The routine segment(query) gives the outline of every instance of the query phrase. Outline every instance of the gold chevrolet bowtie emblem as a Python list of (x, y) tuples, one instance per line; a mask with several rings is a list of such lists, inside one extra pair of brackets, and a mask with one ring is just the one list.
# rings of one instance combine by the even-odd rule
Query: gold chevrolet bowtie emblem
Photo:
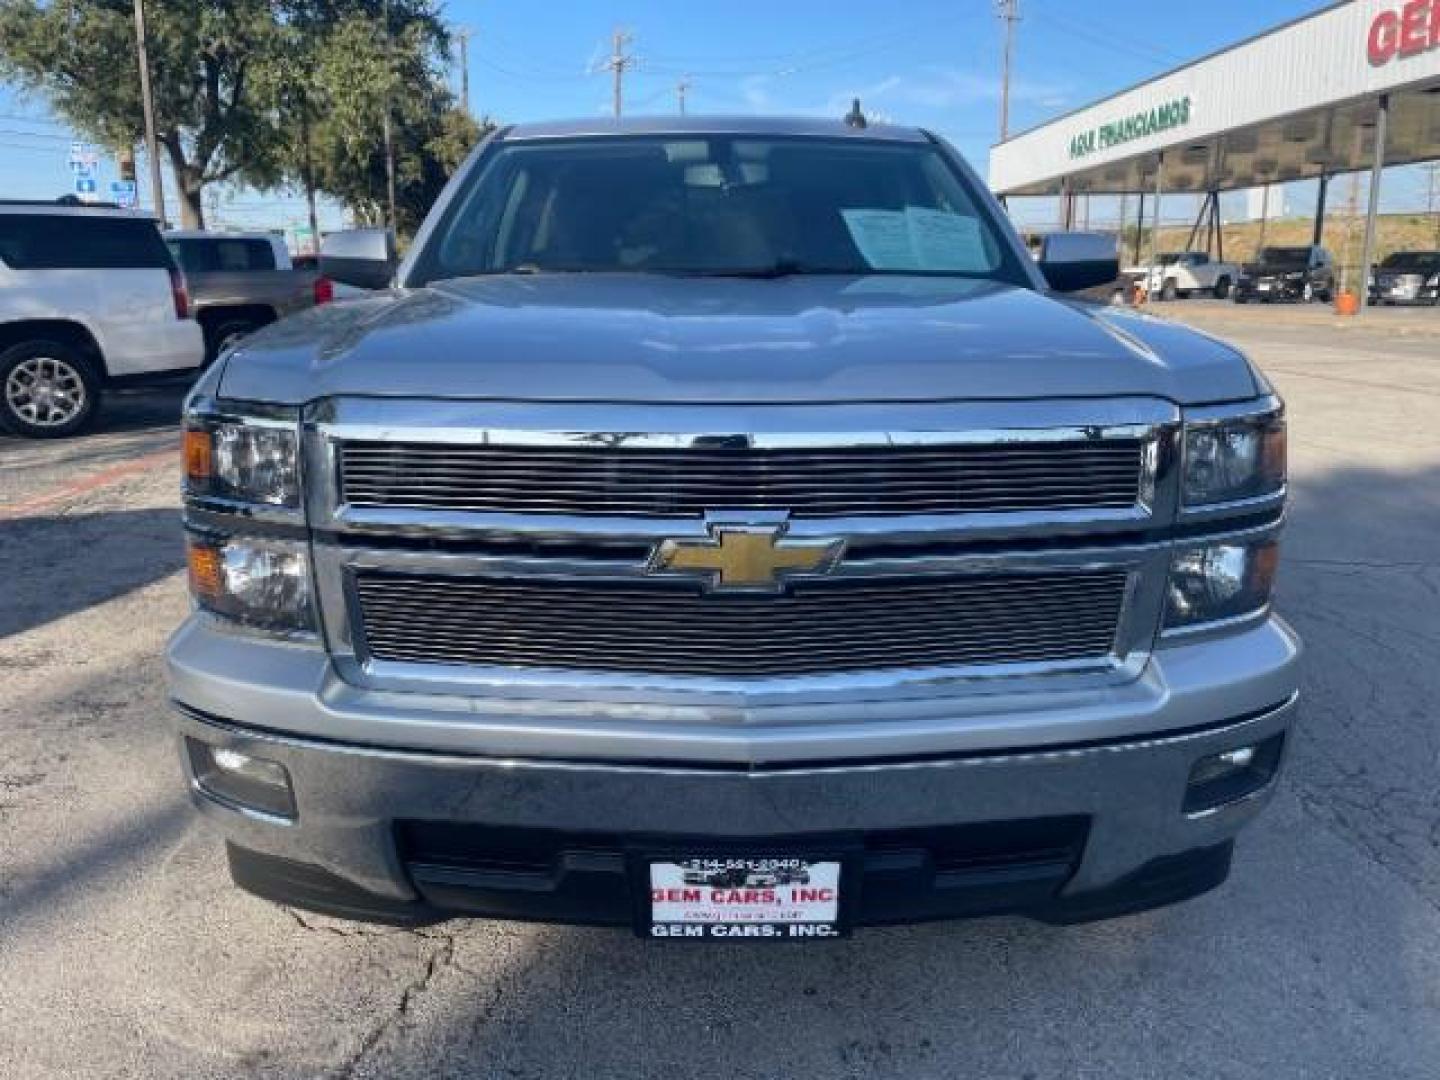
[(663, 541), (656, 547), (649, 564), (650, 572), (701, 575), (712, 590), (776, 591), (787, 575), (824, 573), (834, 566), (843, 552), (844, 542), (836, 539), (783, 540), (786, 525), (712, 525), (707, 539), (672, 539)]

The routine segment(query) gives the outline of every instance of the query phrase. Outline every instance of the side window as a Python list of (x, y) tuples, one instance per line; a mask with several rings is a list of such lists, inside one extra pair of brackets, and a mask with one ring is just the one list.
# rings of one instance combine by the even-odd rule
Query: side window
[(249, 240), (243, 242), (247, 249), (247, 269), (251, 271), (264, 271), (277, 269), (273, 246), (269, 242), (262, 240)]
[(173, 262), (154, 222), (150, 219), (58, 214), (0, 214), (0, 259), (14, 269), (124, 269), (128, 268), (169, 269)]
[(1208, 254), (1202, 253), (1196, 253), (1191, 256), (1191, 265), (1197, 267), (1208, 265), (1210, 261)]
[(169, 246), (180, 268), (187, 274), (205, 273), (215, 269), (215, 256), (212, 243), (196, 239), (178, 239), (169, 241)]

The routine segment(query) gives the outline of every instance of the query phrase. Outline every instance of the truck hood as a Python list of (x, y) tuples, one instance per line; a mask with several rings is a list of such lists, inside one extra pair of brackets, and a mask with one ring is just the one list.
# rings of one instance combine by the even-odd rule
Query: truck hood
[(1243, 355), (1213, 338), (1159, 319), (986, 281), (898, 276), (797, 276), (761, 280), (617, 274), (554, 274), (464, 279), (316, 309), (262, 330), (229, 356), (219, 391), (228, 399), (297, 404), (340, 395), (536, 401), (622, 401), (636, 403), (798, 403), (923, 401), (1050, 397), (1157, 396), (1184, 404), (1243, 399), (1257, 394), (1256, 379)]

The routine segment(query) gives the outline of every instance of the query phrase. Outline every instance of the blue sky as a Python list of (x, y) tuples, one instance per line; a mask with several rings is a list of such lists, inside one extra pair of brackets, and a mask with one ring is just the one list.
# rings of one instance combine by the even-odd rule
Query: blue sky
[[(610, 109), (609, 75), (598, 69), (615, 26), (630, 30), (637, 67), (625, 77), (626, 112), (673, 112), (678, 81), (688, 79), (690, 112), (842, 114), (856, 95), (872, 111), (898, 121), (926, 126), (948, 136), (982, 171), (997, 130), (1001, 29), (993, 0), (894, 0), (889, 4), (848, 0), (730, 0), (716, 4), (682, 0), (551, 0), (450, 0), (445, 12), (452, 25), (471, 28), (470, 89), (474, 109), (504, 121), (596, 114)], [(1314, 0), (1210, 0), (1206, 3), (1136, 5), (1096, 0), (1020, 0), (1012, 94), (1011, 131), (1022, 129), (1324, 5)], [(0, 192), (17, 197), (47, 197), (68, 188), (68, 130), (47, 115), (42, 102), (18, 100), (9, 88), (0, 88)], [(293, 198), (246, 191), (221, 193), (219, 218), (235, 226), (281, 225), (301, 217), (303, 206)], [(1413, 178), (1400, 175), (1386, 203), (1421, 190)], [(1290, 200), (1302, 212), (1309, 194), (1301, 186)], [(109, 163), (101, 172), (102, 190), (114, 175)]]

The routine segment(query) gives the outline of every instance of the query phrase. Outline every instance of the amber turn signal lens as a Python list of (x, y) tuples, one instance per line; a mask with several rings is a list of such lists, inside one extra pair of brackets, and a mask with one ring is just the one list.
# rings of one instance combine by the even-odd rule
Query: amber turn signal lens
[(206, 481), (213, 475), (212, 439), (210, 432), (194, 428), (185, 430), (183, 440), (183, 454), (186, 479), (193, 481)]
[(1268, 596), (1273, 589), (1279, 565), (1280, 548), (1278, 543), (1272, 542), (1256, 548), (1252, 557), (1249, 586), (1258, 594)]
[(223, 595), (223, 569), (220, 548), (192, 541), (188, 545), (187, 558), (190, 587), (193, 593), (198, 597), (215, 600)]
[(1283, 419), (1272, 423), (1265, 431), (1262, 439), (1261, 470), (1265, 480), (1270, 487), (1277, 488), (1285, 483), (1287, 470), (1287, 430)]

